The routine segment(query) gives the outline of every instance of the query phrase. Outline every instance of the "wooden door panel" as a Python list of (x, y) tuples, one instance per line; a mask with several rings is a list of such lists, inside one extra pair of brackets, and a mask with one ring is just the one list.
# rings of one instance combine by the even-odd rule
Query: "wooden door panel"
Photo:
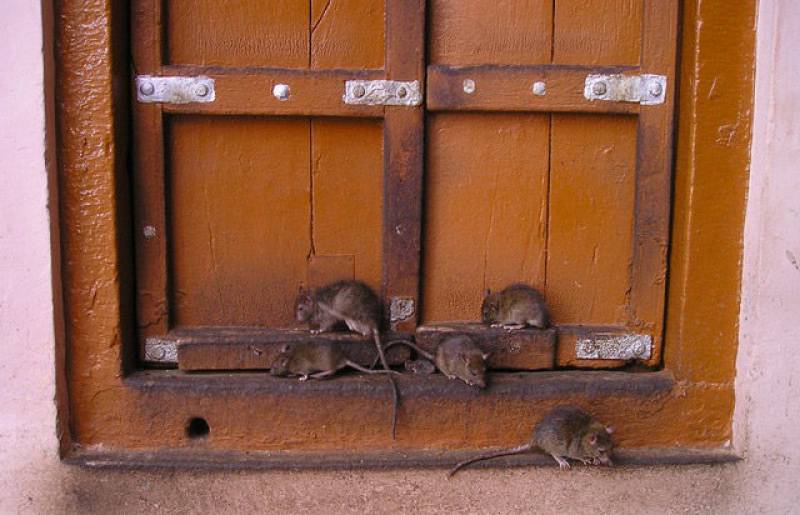
[(265, 66), (295, 68), (307, 68), (309, 63), (309, 28), (310, 2), (293, 0), (270, 0), (268, 7), (260, 0), (165, 0), (165, 43), (167, 63), (218, 66)]
[(643, 5), (644, 0), (559, 0), (554, 2), (555, 6), (553, 41), (553, 63), (569, 65), (638, 65), (640, 61), (640, 53), (642, 37)]
[(359, 278), (379, 292), (381, 287), (383, 207), (383, 134), (381, 121), (361, 120), (313, 120), (311, 137), (313, 184), (312, 243), (315, 262), (311, 265), (310, 276), (322, 273), (326, 279)]
[(553, 115), (550, 181), (546, 295), (555, 324), (567, 324), (624, 326), (627, 322), (627, 308), (632, 264), (636, 158), (636, 118), (623, 116)]
[(481, 303), (486, 288), (501, 288), (512, 281), (525, 281), (543, 288), (545, 276), (545, 228), (547, 212), (549, 117), (545, 115), (517, 114), (439, 114), (428, 117), (423, 292), (423, 319), (426, 323), (460, 320), (479, 320)]
[(385, 0), (311, 0), (312, 15), (311, 20), (311, 52), (308, 67), (315, 69), (340, 69), (344, 68), (365, 69), (383, 69), (385, 52)]
[(458, 66), (484, 64), (529, 65), (549, 62), (551, 57), (553, 2), (549, 0), (511, 0), (500, 2), (493, 0), (430, 0), (429, 46), (429, 63)]
[[(413, 331), (417, 318), (421, 202), (423, 117), (421, 106), (354, 105), (343, 102), (345, 80), (416, 80), (424, 89), (424, 4), (423, 0), (241, 1), (136, 0), (132, 1), (133, 67), (137, 76), (207, 76), (214, 80), (215, 98), (209, 103), (151, 103), (134, 100), (134, 182), (137, 267), (137, 314), (141, 347), (167, 345), (197, 326), (251, 326), (281, 329), (296, 326), (291, 306), (300, 285), (318, 286), (336, 279), (358, 278), (380, 291), (387, 308), (397, 299), (416, 308), (392, 321), (392, 328)], [(276, 84), (289, 85), (289, 98), (277, 98), (272, 91)], [(204, 338), (221, 328), (201, 331)]]
[[(426, 322), (457, 319), (477, 320), (483, 284), (493, 271), (479, 260), (486, 248), (481, 220), (492, 207), (492, 177), (483, 177), (483, 192), (469, 190), (471, 172), (457, 176), (483, 157), (474, 152), (492, 138), (476, 138), (503, 112), (536, 113), (550, 123), (542, 155), (550, 157), (542, 173), (547, 190), (543, 201), (543, 232), (541, 277), (530, 278), (509, 259), (497, 281), (527, 281), (543, 287), (556, 324), (560, 325), (558, 359), (562, 366), (622, 366), (624, 361), (576, 360), (576, 341), (601, 332), (607, 335), (644, 334), (652, 337), (654, 352), (646, 362), (652, 366), (660, 361), (670, 197), (671, 148), (678, 0), (563, 0), (543, 2), (463, 2), (431, 0), (427, 105), (435, 118), (429, 124), (425, 235), (424, 313)], [(587, 75), (635, 75), (663, 74), (668, 88), (664, 103), (646, 106), (638, 102), (592, 101), (584, 97)], [(466, 111), (474, 113), (471, 124), (459, 124), (459, 134), (446, 141), (436, 129), (443, 111), (462, 121)], [(524, 234), (529, 223), (517, 213), (504, 227)], [(508, 153), (506, 168), (524, 166), (524, 154)], [(509, 213), (520, 208), (521, 198), (509, 198)], [(475, 221), (462, 213), (475, 213)], [(455, 237), (449, 227), (459, 227)]]
[(294, 325), (292, 300), (306, 278), (306, 260), (310, 248), (309, 123), (304, 119), (284, 120), (237, 117), (223, 118), (193, 117), (171, 118), (168, 156), (169, 199), (168, 210), (174, 325), (249, 325), (283, 327)]

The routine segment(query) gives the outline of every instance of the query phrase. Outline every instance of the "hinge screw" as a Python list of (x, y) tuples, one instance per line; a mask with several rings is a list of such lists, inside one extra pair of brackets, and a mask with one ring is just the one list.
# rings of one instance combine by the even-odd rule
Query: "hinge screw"
[(656, 97), (660, 97), (663, 92), (663, 88), (661, 84), (657, 82), (655, 82), (650, 85), (649, 92), (651, 96)]
[(148, 81), (149, 82), (143, 82), (140, 86), (139, 90), (143, 95), (147, 96), (151, 95), (155, 92), (155, 88), (153, 83)]
[(155, 227), (151, 225), (145, 225), (142, 230), (143, 234), (146, 239), (151, 239), (155, 237), (157, 232)]
[(465, 79), (463, 82), (463, 91), (468, 94), (473, 94), (476, 89), (476, 85), (473, 79)]
[(405, 87), (400, 87), (399, 89), (398, 87), (397, 94), (398, 98), (405, 98), (407, 95), (407, 91)]
[(276, 84), (273, 88), (273, 94), (279, 101), (284, 101), (288, 100), (290, 93), (290, 89), (288, 85), (284, 84)]
[(544, 82), (538, 81), (534, 82), (532, 86), (532, 90), (533, 94), (538, 96), (542, 96), (546, 94), (546, 86)]
[(358, 98), (362, 98), (366, 93), (366, 88), (362, 85), (356, 85), (353, 89), (353, 93), (354, 97)]
[(208, 95), (210, 90), (209, 91), (209, 87), (205, 84), (200, 83), (202, 84), (197, 84), (194, 88), (194, 92), (197, 97), (204, 97)]
[(605, 82), (600, 81), (593, 84), (592, 89), (593, 94), (597, 96), (601, 96), (607, 93), (607, 86)]

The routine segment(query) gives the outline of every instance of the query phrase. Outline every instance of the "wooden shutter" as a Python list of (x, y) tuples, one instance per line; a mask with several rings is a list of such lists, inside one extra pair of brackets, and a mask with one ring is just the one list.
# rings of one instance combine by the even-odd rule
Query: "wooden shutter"
[[(174, 342), (182, 339), (210, 345), (237, 342), (249, 346), (297, 336), (292, 303), (300, 285), (317, 286), (333, 279), (359, 278), (381, 293), (389, 306), (393, 298), (417, 303), (421, 199), (423, 115), (421, 107), (349, 105), (342, 101), (345, 81), (359, 79), (423, 80), (424, 6), (422, 2), (370, 0), (355, 2), (296, 1), (246, 2), (136, 0), (133, 4), (133, 68), (137, 77), (207, 77), (214, 81), (214, 102), (151, 103), (134, 100), (134, 172), (138, 326), (141, 350), (147, 361), (174, 362)], [(396, 325), (399, 329), (416, 327), (414, 311)], [(282, 100), (273, 95), (275, 85), (288, 85), (289, 98)]]
[[(651, 336), (654, 350), (647, 364), (660, 363), (668, 233), (677, 7), (676, 0), (516, 0), (507, 2), (436, 0), (293, 1), (245, 2), (137, 0), (133, 2), (133, 68), (136, 76), (207, 77), (214, 80), (214, 102), (162, 103), (133, 102), (135, 224), (138, 327), (142, 354), (154, 362), (173, 362), (174, 343), (182, 340), (225, 368), (264, 368), (272, 342), (304, 337), (292, 319), (291, 303), (300, 285), (314, 286), (343, 277), (360, 278), (381, 292), (391, 329), (409, 332), (421, 325), (417, 341), (433, 346), (441, 328), (453, 331), (452, 322), (476, 322), (483, 291), (515, 281), (531, 282), (545, 292), (558, 328), (558, 365), (615, 367), (625, 361), (576, 359), (576, 342), (630, 335)], [(587, 75), (634, 75), (654, 74), (666, 76), (666, 101), (658, 105), (585, 99), (584, 86)], [(538, 369), (552, 367), (554, 332), (525, 331), (510, 339), (499, 333), (457, 324), (507, 352), (496, 364), (504, 368)], [(418, 81), (426, 97), (423, 106), (350, 105), (343, 102), (344, 83), (353, 79)], [(289, 86), (287, 100), (272, 95), (275, 85)]]
[[(575, 359), (578, 339), (600, 344), (642, 336), (652, 338), (653, 352), (647, 363), (659, 363), (663, 326), (670, 192), (673, 101), (678, 1), (634, 0), (522, 0), (510, 2), (431, 0), (428, 32), (426, 186), (423, 286), (424, 323), (476, 319), (485, 288), (497, 289), (515, 281), (525, 281), (543, 289), (559, 330), (558, 365), (616, 367), (626, 361)], [(587, 75), (634, 75), (653, 74), (666, 76), (666, 101), (655, 106), (632, 102), (590, 101), (583, 95)]]

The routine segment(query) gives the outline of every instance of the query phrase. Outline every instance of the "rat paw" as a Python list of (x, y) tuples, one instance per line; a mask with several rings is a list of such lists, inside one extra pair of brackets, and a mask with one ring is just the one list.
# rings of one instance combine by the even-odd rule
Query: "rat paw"
[(571, 467), (568, 461), (562, 457), (554, 454), (553, 453), (553, 457), (557, 462), (561, 470), (569, 470)]

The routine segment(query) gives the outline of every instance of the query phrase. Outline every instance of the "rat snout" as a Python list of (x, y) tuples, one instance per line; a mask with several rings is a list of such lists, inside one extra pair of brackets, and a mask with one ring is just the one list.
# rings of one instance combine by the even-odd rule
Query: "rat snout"
[(480, 388), (485, 388), (486, 386), (486, 381), (481, 378), (477, 378), (472, 380), (469, 384), (472, 386), (476, 386)]
[(610, 456), (606, 454), (603, 454), (598, 457), (599, 464), (610, 467), (614, 466), (613, 462)]

